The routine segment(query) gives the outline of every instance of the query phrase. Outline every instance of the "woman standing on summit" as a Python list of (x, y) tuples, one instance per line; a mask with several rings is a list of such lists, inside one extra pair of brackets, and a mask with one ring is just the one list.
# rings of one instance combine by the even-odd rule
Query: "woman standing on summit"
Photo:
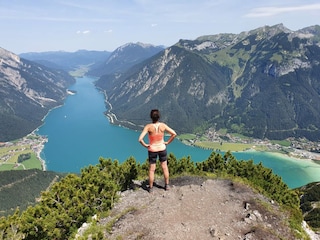
[[(144, 147), (148, 148), (149, 168), (149, 192), (152, 192), (153, 188), (154, 176), (156, 165), (157, 158), (159, 157), (160, 163), (163, 171), (165, 184), (165, 190), (169, 189), (168, 184), (169, 186), (169, 172), (167, 164), (167, 155), (166, 146), (173, 141), (176, 136), (176, 132), (164, 123), (159, 122), (160, 117), (160, 113), (158, 109), (154, 109), (150, 111), (150, 116), (152, 120), (152, 123), (146, 125), (143, 130), (139, 137), (139, 141)], [(171, 135), (168, 141), (164, 141), (164, 133), (167, 132)], [(144, 143), (144, 138), (146, 134), (148, 134), (149, 140), (149, 144)]]

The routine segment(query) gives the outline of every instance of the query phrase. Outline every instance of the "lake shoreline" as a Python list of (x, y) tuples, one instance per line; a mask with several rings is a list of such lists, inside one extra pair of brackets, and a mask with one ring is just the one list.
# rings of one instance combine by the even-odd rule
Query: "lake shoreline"
[[(239, 152), (256, 151), (268, 153), (280, 154), (280, 156), (283, 156), (291, 158), (298, 161), (300, 160), (304, 160), (319, 161), (320, 164), (320, 153), (315, 153), (303, 150), (294, 149), (294, 154), (287, 152), (276, 151), (270, 150), (257, 150), (254, 148), (250, 148), (242, 151), (231, 149), (227, 150), (232, 153)], [(118, 119), (116, 114), (112, 112), (113, 106), (112, 108), (112, 104), (108, 101), (108, 97), (106, 91), (101, 89), (98, 89), (103, 92), (105, 104), (107, 109), (104, 113), (108, 119), (110, 123), (111, 124), (126, 128), (133, 130), (142, 130), (143, 126), (137, 125), (129, 121), (122, 121)], [(202, 149), (210, 150), (218, 152), (220, 152), (215, 150), (217, 149), (211, 148), (206, 148), (193, 144), (189, 144), (187, 141), (179, 139), (179, 136), (177, 136), (177, 139), (184, 144)], [(232, 143), (236, 145), (238, 144), (240, 145), (243, 143)], [(268, 148), (268, 147), (267, 143), (264, 147)], [(237, 147), (234, 149), (238, 149)], [(227, 151), (222, 151), (225, 152)]]
[[(67, 98), (62, 107), (53, 111), (46, 117), (44, 125), (36, 133), (47, 136), (49, 140), (45, 145), (44, 149), (40, 155), (46, 163), (46, 168), (51, 171), (62, 172), (71, 172), (78, 173), (83, 168), (93, 164), (97, 164), (100, 157), (117, 160), (121, 163), (125, 161), (130, 157), (134, 157), (138, 163), (144, 163), (147, 159), (147, 153), (138, 142), (139, 131), (143, 128), (138, 125), (133, 125), (132, 123), (119, 121), (119, 116), (114, 112), (114, 108), (108, 101), (108, 97), (105, 92), (100, 89), (95, 88), (90, 78), (83, 78), (74, 85), (72, 89), (76, 90), (77, 94)], [(280, 156), (262, 152), (240, 152), (230, 148), (232, 154), (238, 160), (253, 160), (257, 165), (260, 161), (265, 166), (273, 170), (276, 174), (280, 175), (287, 184), (291, 187), (303, 185), (310, 182), (319, 181), (320, 165), (311, 162), (298, 159), (292, 160), (285, 154)], [(215, 143), (215, 149), (210, 150), (191, 145), (194, 141), (189, 140), (188, 136), (179, 135), (168, 147), (168, 152), (172, 153), (177, 159), (190, 158), (194, 163), (206, 161), (213, 151), (224, 155), (224, 149), (216, 150), (216, 148), (223, 148), (219, 144)], [(212, 135), (208, 134), (203, 136), (195, 136), (196, 140), (206, 140), (213, 142)], [(230, 144), (223, 139), (219, 140), (226, 149), (236, 140), (230, 135)], [(268, 141), (259, 141), (252, 138), (252, 143), (260, 150), (258, 143), (263, 144)], [(246, 149), (246, 146), (238, 146), (238, 150)], [(277, 146), (269, 141), (271, 146)], [(263, 148), (263, 150), (269, 150), (269, 148)], [(68, 114), (68, 118), (64, 117)], [(182, 139), (186, 140), (184, 143)]]
[[(307, 160), (314, 161), (320, 164), (320, 153), (315, 153), (304, 150), (302, 150), (294, 149), (294, 154), (290, 152), (285, 152), (269, 150), (258, 150), (255, 148), (250, 148), (242, 151), (234, 150), (239, 148), (236, 147), (235, 149), (229, 149), (230, 153), (243, 152), (254, 151), (259, 152), (268, 153), (284, 157), (287, 157), (293, 160), (299, 161), (302, 160)], [(107, 100), (108, 98), (107, 93), (104, 91), (100, 89), (103, 93), (106, 106), (107, 109), (104, 114), (106, 115), (110, 123), (111, 124), (130, 129), (135, 130), (142, 129), (143, 127), (144, 126), (137, 125), (131, 122), (127, 121), (122, 121), (117, 118), (116, 114), (112, 112), (113, 107), (111, 103)], [(217, 152), (216, 149), (212, 148), (204, 148), (200, 146), (198, 146), (194, 144), (190, 144), (184, 140), (180, 140), (178, 135), (177, 138), (181, 143), (198, 148), (207, 150), (211, 150)], [(235, 145), (240, 145), (243, 143), (232, 143)], [(263, 146), (267, 148), (269, 148), (267, 144)], [(227, 151), (223, 151), (221, 152), (225, 152)]]
[[(258, 152), (265, 153), (276, 156), (276, 157), (285, 158), (289, 158), (290, 160), (297, 161), (312, 161), (318, 164), (320, 164), (320, 154), (310, 152), (301, 150), (297, 150), (299, 154), (295, 155), (292, 155), (292, 153), (288, 154), (288, 153), (264, 150), (257, 150), (253, 148), (245, 150), (241, 151), (235, 151), (231, 149), (229, 151), (232, 153), (230, 154), (239, 153)], [(34, 134), (46, 140), (40, 142), (42, 143), (37, 142), (37, 147), (33, 149), (42, 166), (42, 170), (45, 171), (47, 170), (45, 158), (44, 160), (41, 156), (41, 155), (46, 143), (48, 142), (48, 139), (44, 136), (40, 135), (36, 133), (37, 129), (31, 134)], [(227, 151), (217, 151), (213, 149), (205, 149), (207, 150), (211, 150), (218, 153), (221, 152), (224, 154)], [(200, 149), (204, 149), (203, 148), (198, 146), (192, 145), (192, 146)], [(182, 144), (187, 145), (184, 141), (179, 140)], [(296, 157), (298, 156), (310, 156), (306, 157)], [(122, 127), (121, 125), (118, 126)], [(310, 157), (311, 156), (313, 156), (315, 157)]]
[[(295, 149), (293, 152), (286, 152), (276, 151), (268, 149), (268, 145), (263, 145), (267, 150), (258, 150), (253, 147), (243, 150), (239, 151), (237, 146), (243, 143), (231, 143), (235, 147), (228, 150), (218, 150), (214, 148), (206, 148), (193, 144), (191, 144), (187, 141), (180, 139), (178, 135), (177, 140), (181, 142), (182, 144), (195, 147), (201, 149), (214, 151), (218, 153), (223, 151), (223, 153), (229, 151), (233, 154), (234, 153), (239, 153), (243, 152), (244, 153), (252, 151), (272, 154), (276, 156), (284, 157), (289, 158), (295, 161), (299, 161), (303, 160), (312, 161), (316, 162), (320, 164), (320, 154), (314, 153), (308, 151)], [(143, 126), (137, 125), (129, 121), (122, 121), (117, 118), (116, 114), (112, 112), (113, 107), (111, 103), (107, 100), (108, 98), (106, 92), (99, 89), (98, 90), (103, 93), (104, 97), (105, 106), (107, 110), (104, 113), (108, 120), (110, 124), (129, 129), (134, 130), (141, 130)], [(37, 148), (35, 152), (39, 160), (41, 161), (43, 170), (46, 171), (46, 162), (41, 156), (43, 150), (48, 139), (42, 143), (42, 146)], [(35, 130), (31, 133), (38, 135), (42, 137), (46, 137), (39, 134), (37, 132), (41, 126)], [(53, 110), (63, 106), (63, 105), (58, 106), (53, 109), (51, 109), (45, 117)]]

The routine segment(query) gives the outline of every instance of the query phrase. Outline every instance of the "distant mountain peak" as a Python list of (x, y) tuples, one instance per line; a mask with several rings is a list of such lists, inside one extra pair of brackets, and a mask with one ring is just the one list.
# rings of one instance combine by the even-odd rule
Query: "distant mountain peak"
[(117, 48), (114, 52), (123, 51), (127, 48), (134, 47), (148, 48), (157, 47), (157, 46), (151, 44), (139, 42), (134, 43), (132, 42), (128, 43), (127, 43)]
[(20, 57), (17, 55), (0, 47), (0, 57), (1, 55), (0, 61), (0, 65), (3, 65), (4, 63), (10, 66), (15, 66), (15, 67), (19, 65), (20, 61)]
[(156, 46), (139, 42), (135, 43), (128, 43), (123, 45), (119, 47), (113, 52), (111, 54), (104, 64), (95, 70), (93, 74), (99, 73), (100, 77), (102, 75), (118, 72), (122, 72), (128, 69), (134, 65), (139, 63), (163, 50), (163, 47)]
[(313, 26), (307, 27), (299, 30), (297, 31), (296, 31), (299, 36), (306, 38), (316, 37), (320, 38), (320, 27), (319, 25), (315, 25)]
[(293, 32), (293, 31), (287, 28), (281, 23), (272, 26), (266, 25), (262, 27), (256, 28), (256, 29), (240, 33), (240, 35), (242, 35), (245, 37), (251, 35), (257, 35), (261, 38), (265, 38), (269, 39), (274, 36), (280, 33), (287, 33), (289, 34)]

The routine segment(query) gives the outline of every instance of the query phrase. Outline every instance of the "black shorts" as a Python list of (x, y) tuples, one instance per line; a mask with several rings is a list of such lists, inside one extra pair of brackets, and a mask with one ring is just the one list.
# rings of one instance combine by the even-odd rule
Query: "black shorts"
[(160, 162), (163, 162), (167, 160), (167, 153), (166, 148), (165, 150), (157, 152), (152, 152), (148, 151), (149, 163), (151, 164), (155, 164), (157, 160), (157, 157), (159, 157)]

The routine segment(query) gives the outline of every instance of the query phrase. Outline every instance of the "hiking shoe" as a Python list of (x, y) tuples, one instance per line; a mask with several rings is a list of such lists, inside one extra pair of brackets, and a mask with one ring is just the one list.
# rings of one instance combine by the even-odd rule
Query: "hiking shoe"
[(148, 188), (148, 192), (151, 194), (153, 194), (153, 190), (154, 192), (153, 187), (150, 188)]
[(165, 188), (164, 186), (165, 191), (171, 190), (170, 189), (170, 188), (169, 184), (165, 184)]

